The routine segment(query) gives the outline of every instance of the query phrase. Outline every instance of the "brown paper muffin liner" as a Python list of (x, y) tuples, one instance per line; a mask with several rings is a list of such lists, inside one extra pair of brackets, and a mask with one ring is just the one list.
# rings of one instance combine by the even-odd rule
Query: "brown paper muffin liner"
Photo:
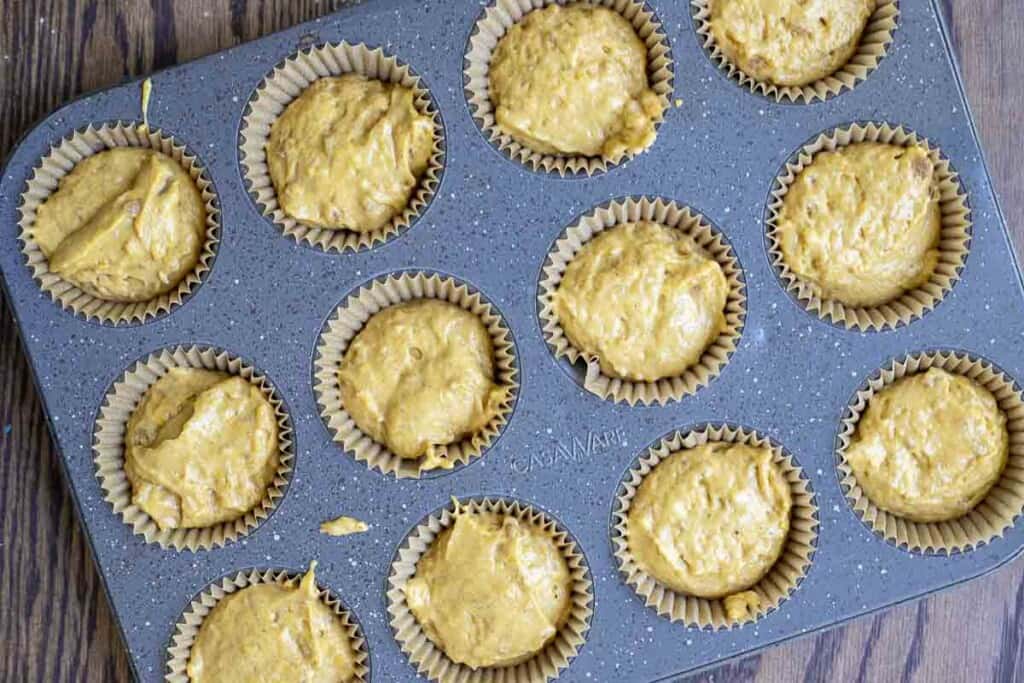
[(420, 271), (412, 271), (383, 276), (362, 287), (340, 304), (324, 326), (317, 343), (314, 365), (314, 390), (321, 415), (334, 440), (359, 461), (376, 470), (402, 478), (417, 478), (429, 471), (421, 469), (422, 459), (403, 459), (362, 431), (342, 403), (338, 374), (340, 364), (350, 343), (373, 315), (390, 306), (418, 299), (437, 299), (449, 302), (478, 316), (490, 334), (494, 351), (495, 383), (507, 391), (499, 410), (479, 433), (446, 447), (446, 457), (457, 467), (481, 456), (501, 434), (511, 415), (518, 392), (518, 370), (515, 348), (511, 332), (498, 310), (477, 291), (452, 277)]
[[(205, 346), (175, 346), (155, 352), (134, 364), (111, 386), (97, 415), (93, 438), (93, 450), (97, 473), (105, 498), (135, 533), (164, 548), (195, 551), (219, 547), (248, 534), (268, 517), (281, 499), (293, 468), (294, 453), (291, 422), (283, 402), (272, 384), (249, 363), (223, 350)], [(131, 485), (125, 472), (125, 436), (128, 422), (139, 402), (152, 385), (170, 369), (175, 367), (186, 367), (219, 371), (244, 378), (257, 386), (275, 410), (278, 427), (279, 464), (275, 477), (268, 487), (265, 498), (254, 508), (238, 519), (208, 527), (160, 529), (152, 518), (133, 502)]]
[[(250, 195), (264, 216), (268, 218), (285, 234), (299, 243), (306, 243), (327, 251), (362, 250), (394, 238), (411, 226), (431, 201), (440, 183), (445, 155), (444, 127), (439, 112), (426, 86), (410, 66), (383, 52), (380, 48), (372, 49), (365, 44), (327, 43), (301, 51), (286, 59), (267, 75), (251, 96), (242, 123), (239, 137), (241, 171)], [(396, 84), (412, 89), (417, 110), (431, 118), (434, 125), (433, 151), (427, 167), (405, 209), (393, 217), (389, 224), (375, 231), (357, 232), (340, 226), (336, 229), (327, 229), (305, 225), (287, 215), (280, 207), (266, 161), (266, 148), (274, 121), (307, 87), (320, 78), (344, 75), (355, 72), (368, 78)]]
[[(44, 292), (65, 309), (86, 319), (114, 325), (146, 322), (179, 306), (201, 283), (212, 266), (219, 240), (220, 224), (220, 211), (212, 181), (196, 157), (181, 143), (158, 129), (154, 130), (135, 123), (117, 121), (74, 131), (49, 150), (28, 180), (20, 201), (19, 240), (33, 277)], [(205, 239), (196, 267), (172, 290), (146, 302), (117, 302), (94, 297), (50, 270), (47, 257), (35, 240), (33, 232), (38, 209), (58, 187), (60, 180), (85, 158), (117, 147), (134, 147), (152, 149), (171, 157), (187, 171), (201, 193), (206, 215)]]
[[(870, 529), (890, 543), (913, 552), (948, 554), (971, 550), (1001, 537), (1006, 530), (1012, 527), (1024, 508), (1024, 401), (1017, 383), (989, 361), (965, 352), (948, 350), (936, 350), (915, 353), (896, 359), (872, 375), (856, 393), (845, 410), (837, 437), (837, 466), (841, 487), (854, 512)], [(982, 501), (964, 516), (950, 521), (929, 523), (914, 522), (883, 510), (874, 505), (860, 487), (845, 457), (860, 418), (874, 395), (902, 377), (922, 372), (937, 367), (973, 380), (992, 393), (1007, 418), (1009, 445), (1008, 459), (1002, 475)]]
[[(556, 678), (578, 653), (585, 640), (593, 611), (592, 580), (587, 562), (576, 542), (557, 520), (529, 504), (513, 499), (479, 497), (455, 502), (430, 516), (411, 531), (398, 550), (391, 565), (387, 587), (388, 612), (393, 633), (400, 647), (420, 675), (439, 683), (542, 683)], [(544, 649), (529, 659), (514, 665), (474, 669), (453, 661), (428, 637), (407, 605), (404, 590), (407, 583), (415, 575), (418, 562), (438, 535), (455, 522), (455, 504), (470, 513), (493, 513), (512, 516), (548, 533), (561, 550), (567, 563), (573, 584), (568, 618), (555, 637)]]
[[(712, 630), (727, 629), (757, 620), (778, 608), (799, 586), (810, 566), (816, 547), (818, 521), (816, 502), (808, 480), (799, 466), (782, 447), (755, 431), (724, 424), (710, 424), (685, 432), (676, 432), (664, 438), (648, 449), (626, 473), (616, 493), (616, 503), (613, 510), (611, 535), (614, 552), (626, 581), (658, 614), (691, 626)], [(752, 589), (760, 599), (759, 608), (744, 621), (734, 621), (728, 617), (723, 599), (705, 599), (677, 592), (660, 583), (641, 568), (631, 553), (628, 543), (628, 516), (632, 502), (643, 480), (660, 462), (675, 452), (695, 447), (708, 442), (725, 442), (771, 448), (774, 464), (780, 468), (790, 485), (792, 502), (789, 536), (780, 556), (768, 573)]]
[[(204, 620), (222, 599), (235, 592), (253, 585), (272, 583), (292, 587), (297, 585), (304, 573), (270, 569), (264, 570), (253, 569), (247, 572), (241, 571), (211, 584), (189, 604), (177, 623), (168, 651), (167, 672), (164, 679), (169, 683), (190, 683), (187, 668), (192, 648)], [(355, 676), (350, 680), (354, 683), (364, 683), (370, 679), (370, 662), (367, 642), (361, 626), (338, 598), (318, 585), (320, 598), (342, 621), (348, 633), (355, 657)]]
[[(506, 156), (522, 163), (534, 171), (554, 172), (562, 176), (588, 176), (605, 171), (634, 157), (631, 152), (617, 162), (600, 156), (570, 156), (536, 153), (497, 128), (489, 87), (489, 69), (493, 51), (508, 29), (531, 11), (552, 4), (568, 4), (563, 0), (492, 0), (483, 12), (471, 35), (464, 60), (464, 74), (465, 92), (473, 118), (488, 141)], [(659, 97), (663, 112), (668, 110), (673, 89), (673, 62), (668, 40), (656, 15), (643, 0), (580, 0), (588, 3), (606, 7), (619, 13), (629, 21), (647, 48), (649, 86)]]
[(781, 86), (754, 79), (729, 60), (717, 44), (712, 33), (710, 21), (712, 0), (692, 0), (695, 28), (712, 60), (732, 79), (752, 92), (762, 94), (779, 102), (800, 102), (806, 104), (825, 100), (855, 86), (866, 79), (886, 54), (893, 40), (899, 17), (898, 0), (878, 0), (874, 12), (869, 18), (857, 49), (845, 65), (830, 75), (804, 86)]
[[(733, 250), (720, 233), (700, 214), (683, 205), (661, 198), (629, 197), (605, 204), (583, 216), (555, 242), (544, 265), (538, 291), (539, 314), (546, 341), (557, 359), (565, 358), (572, 364), (582, 360), (586, 365), (583, 387), (601, 398), (631, 404), (664, 404), (694, 393), (720, 374), (738, 345), (746, 314), (746, 293), (741, 269)], [(621, 224), (635, 221), (652, 221), (681, 231), (693, 238), (722, 268), (729, 286), (725, 309), (726, 326), (697, 362), (681, 375), (652, 382), (638, 382), (612, 377), (603, 373), (597, 358), (574, 347), (567, 337), (554, 311), (553, 298), (569, 264), (589, 241), (603, 231)]]
[[(809, 311), (834, 324), (861, 331), (889, 329), (908, 324), (935, 308), (959, 280), (969, 249), (972, 225), (966, 192), (947, 158), (926, 139), (901, 127), (893, 129), (888, 123), (855, 124), (823, 134), (805, 146), (787, 164), (775, 181), (766, 214), (766, 241), (770, 259), (786, 290)], [(917, 146), (927, 151), (936, 171), (941, 221), (938, 264), (930, 279), (918, 288), (906, 292), (898, 298), (875, 307), (849, 307), (836, 300), (822, 298), (819, 286), (801, 279), (785, 264), (777, 232), (777, 222), (786, 194), (800, 172), (811, 164), (815, 155), (865, 141), (889, 144), (906, 147)]]

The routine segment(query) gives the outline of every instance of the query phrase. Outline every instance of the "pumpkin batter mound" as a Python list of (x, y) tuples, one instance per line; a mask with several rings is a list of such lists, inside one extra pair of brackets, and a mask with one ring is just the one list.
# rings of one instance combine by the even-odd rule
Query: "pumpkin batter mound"
[(131, 485), (133, 502), (153, 518), (161, 529), (205, 527), (237, 519), (253, 509), (264, 498), (278, 467), (278, 428), (274, 409), (257, 387), (240, 377), (196, 368), (172, 368), (148, 389), (128, 422), (126, 433), (125, 471)]
[(253, 584), (222, 598), (203, 621), (191, 650), (187, 673), (192, 683), (276, 683), (280, 681), (301, 681), (305, 683), (342, 683), (354, 680), (355, 656), (346, 627), (336, 613), (319, 598), (314, 573), (315, 561), (297, 586), (268, 583)]
[(351, 342), (342, 360), (338, 376), (342, 403), (360, 429), (403, 459), (422, 459), (422, 469), (449, 468), (454, 464), (444, 456), (444, 447), (479, 432), (497, 412), (507, 393), (494, 382), (494, 352), (491, 337), (478, 316), (455, 305), (441, 300), (423, 299), (388, 307), (373, 316)]
[(88, 294), (103, 300), (119, 302), (140, 302), (150, 300), (173, 289), (194, 269), (199, 260), (205, 232), (206, 211), (200, 192), (189, 174), (174, 159), (154, 150), (138, 148), (115, 148), (87, 157), (62, 178), (55, 192), (39, 208), (31, 234), (48, 260), (50, 270)]
[(725, 598), (727, 611), (732, 619), (744, 609), (757, 609), (757, 594), (747, 590), (759, 582), (769, 571), (783, 551), (789, 531), (792, 502), (789, 485), (768, 448), (731, 443), (713, 442), (674, 453), (657, 465), (641, 482), (628, 514), (628, 548), (641, 569), (672, 590), (707, 599)]
[(1007, 460), (1009, 439), (1005, 416), (991, 393), (971, 379), (935, 367), (925, 372), (901, 378), (872, 397), (858, 424), (845, 457), (865, 495), (878, 507), (916, 522), (939, 522), (961, 517), (977, 505), (1000, 477)]
[(784, 261), (795, 275), (820, 291), (820, 298), (835, 300), (851, 306), (879, 306), (927, 283), (938, 264), (941, 220), (934, 166), (924, 148), (865, 142), (818, 154), (798, 175), (785, 196), (777, 221), (777, 233)]
[(554, 638), (569, 615), (571, 583), (566, 559), (549, 534), (515, 518), (495, 513), (476, 513), (459, 511), (453, 526), (441, 532), (417, 564), (416, 573), (404, 588), (408, 606), (429, 638), (452, 660), (472, 668), (513, 665), (526, 660), (538, 653)]
[(292, 102), (272, 125), (266, 151), (268, 168), (282, 211), (301, 223), (318, 228), (371, 232), (382, 228), (404, 211), (428, 165), (433, 149), (434, 126), (430, 117), (416, 110), (413, 89), (352, 74), (337, 77), (327, 77), (317, 80)]
[(724, 312), (729, 289), (722, 267), (684, 232), (651, 222), (628, 223), (606, 230), (585, 244), (569, 264), (553, 300), (554, 310), (569, 340), (578, 350), (599, 360), (602, 371), (609, 376), (636, 381), (651, 381), (679, 375), (699, 361), (705, 350), (719, 336), (726, 323)]
[(655, 123), (661, 120), (663, 109), (657, 94), (650, 89), (647, 76), (647, 48), (623, 15), (609, 9), (580, 3), (563, 7), (556, 4), (531, 11), (499, 40), (489, 67), (490, 94), (498, 128), (533, 151), (541, 154), (599, 156), (617, 162), (628, 153), (638, 153), (651, 145), (655, 138)]
[(825, 78), (844, 66), (856, 52), (862, 35), (876, 6), (876, 0), (711, 0), (710, 28), (713, 38), (727, 60), (756, 80), (782, 86), (800, 87)]

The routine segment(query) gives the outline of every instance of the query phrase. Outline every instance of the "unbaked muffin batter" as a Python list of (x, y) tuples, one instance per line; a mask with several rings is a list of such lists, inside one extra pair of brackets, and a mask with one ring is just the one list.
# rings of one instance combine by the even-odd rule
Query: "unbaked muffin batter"
[(638, 381), (652, 381), (678, 375), (697, 362), (726, 325), (724, 313), (729, 287), (721, 266), (684, 232), (651, 222), (628, 223), (604, 231), (586, 243), (569, 264), (553, 299), (554, 311), (573, 347), (599, 360), (602, 371), (609, 376)]
[(314, 575), (315, 561), (297, 586), (274, 583), (254, 584), (225, 596), (203, 620), (192, 648), (187, 671), (191, 683), (277, 683), (281, 681), (301, 681), (305, 683), (341, 683), (353, 680), (355, 671), (355, 655), (347, 629), (339, 616), (319, 597)]
[(802, 86), (829, 76), (847, 63), (857, 50), (863, 32), (876, 6), (876, 0), (710, 0), (710, 23), (712, 36), (728, 61), (756, 80), (782, 86)]
[(416, 573), (404, 589), (409, 608), (428, 636), (451, 660), (474, 668), (511, 665), (528, 659), (540, 651), (553, 639), (569, 613), (571, 581), (564, 556), (549, 534), (527, 523), (506, 515), (459, 511), (452, 527), (441, 532), (417, 564)]
[(878, 306), (928, 282), (938, 262), (941, 220), (934, 166), (925, 148), (865, 142), (818, 154), (798, 175), (785, 196), (777, 221), (777, 233), (784, 261), (798, 278), (814, 286), (821, 298), (836, 300), (850, 306)]
[(341, 362), (339, 376), (342, 403), (359, 428), (401, 458), (412, 459), (423, 458), (421, 468), (451, 467), (452, 463), (444, 457), (444, 447), (479, 432), (497, 412), (507, 392), (494, 382), (494, 352), (491, 337), (478, 316), (455, 305), (441, 300), (423, 299), (388, 307), (373, 316), (351, 342)]
[(172, 158), (154, 150), (128, 147), (107, 150), (85, 158), (60, 180), (58, 188), (39, 208), (31, 234), (48, 260), (50, 270), (94, 297), (115, 302), (140, 302), (149, 300), (175, 288), (197, 264), (204, 240), (206, 213), (200, 191), (186, 170)]
[(132, 501), (153, 518), (161, 529), (204, 527), (237, 519), (255, 507), (264, 498), (278, 466), (278, 430), (274, 409), (258, 388), (241, 377), (201, 369), (180, 367), (171, 369), (148, 389), (128, 422), (125, 440), (126, 447), (125, 470), (132, 487)]
[(628, 512), (628, 548), (641, 569), (672, 590), (702, 598), (714, 599), (742, 593), (726, 605), (735, 611), (757, 598), (756, 594), (743, 592), (755, 585), (769, 571), (781, 554), (788, 536), (792, 503), (789, 485), (768, 448), (732, 443), (712, 442), (674, 453), (657, 465), (643, 480)]
[(319, 528), (320, 532), (327, 535), (339, 537), (366, 532), (369, 528), (366, 523), (358, 519), (348, 516), (341, 516), (334, 519), (321, 523)]
[(616, 161), (628, 153), (638, 153), (653, 144), (656, 122), (662, 118), (662, 104), (647, 82), (647, 49), (623, 15), (609, 9), (581, 3), (564, 6), (553, 4), (530, 12), (501, 38), (493, 54), (489, 69), (490, 94), (498, 128), (533, 151), (541, 154), (600, 156)]
[(844, 456), (858, 482), (870, 501), (880, 508), (917, 522), (937, 522), (961, 517), (980, 502), (1000, 476), (1007, 460), (1009, 440), (1005, 416), (991, 393), (971, 379), (935, 367), (924, 372), (902, 378), (872, 396)]
[(273, 124), (266, 150), (269, 171), (282, 211), (302, 224), (323, 228), (370, 232), (382, 228), (405, 209), (429, 163), (433, 148), (434, 125), (429, 116), (416, 109), (413, 89), (352, 74), (321, 78), (308, 87)]

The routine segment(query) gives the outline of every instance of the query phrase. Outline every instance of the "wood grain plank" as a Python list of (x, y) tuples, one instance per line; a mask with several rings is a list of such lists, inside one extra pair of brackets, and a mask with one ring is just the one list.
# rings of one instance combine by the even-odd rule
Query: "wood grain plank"
[[(0, 681), (123, 681), (129, 678), (127, 662), (52, 449), (39, 403), (6, 304), (0, 300), (0, 570)], [(6, 155), (18, 138), (40, 117), (75, 95), (220, 50), (333, 10), (340, 2), (311, 0), (0, 0), (0, 155)], [(1024, 561), (1016, 564), (968, 586), (779, 647), (688, 680), (725, 682), (754, 681), (1024, 681)], [(1020, 141), (1024, 135), (1024, 95), (1020, 82), (1024, 70), (1024, 4), (1018, 0), (943, 0), (950, 14), (969, 96), (1019, 255), (1024, 253), (1024, 187), (1018, 179), (1024, 156)]]

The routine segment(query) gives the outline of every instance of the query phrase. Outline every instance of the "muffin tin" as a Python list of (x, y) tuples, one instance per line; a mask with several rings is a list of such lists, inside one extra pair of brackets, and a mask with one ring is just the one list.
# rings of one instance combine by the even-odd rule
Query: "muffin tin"
[[(485, 3), (397, 0), (375, 0), (155, 75), (149, 122), (188, 146), (213, 181), (223, 225), (211, 270), (179, 307), (142, 323), (116, 326), (79, 317), (54, 302), (34, 280), (18, 242), (19, 207), (29, 179), (51, 147), (85, 126), (140, 119), (140, 84), (133, 82), (81, 98), (55, 111), (25, 137), (8, 161), (0, 186), (0, 267), (60, 457), (138, 679), (163, 680), (175, 626), (194, 598), (225, 578), (254, 569), (298, 571), (317, 558), (319, 582), (351, 611), (366, 635), (374, 681), (410, 680), (416, 671), (393, 637), (386, 595), (391, 562), (413, 528), (453, 496), (517, 499), (551, 515), (577, 540), (593, 580), (593, 612), (582, 648), (558, 680), (656, 680), (688, 672), (977, 577), (1016, 557), (1024, 544), (1024, 524), (1018, 522), (993, 542), (950, 555), (909, 550), (875, 534), (850, 507), (837, 474), (836, 447), (844, 412), (860, 387), (894, 358), (921, 351), (953, 348), (990, 361), (1012, 378), (1024, 377), (1024, 293), (1004, 222), (991, 187), (937, 2), (902, 0), (894, 41), (876, 69), (855, 87), (817, 104), (781, 104), (737, 84), (708, 57), (686, 2), (649, 1), (671, 46), (675, 99), (651, 150), (595, 176), (565, 177), (530, 169), (491, 146), (473, 121), (464, 90), (464, 54)], [(242, 181), (239, 129), (251, 94), (278, 63), (303, 48), (338, 40), (377, 46), (411, 66), (429, 89), (445, 128), (444, 172), (438, 189), (426, 210), (401, 235), (375, 248), (340, 254), (297, 243), (261, 214)], [(647, 407), (600, 399), (578, 385), (580, 368), (556, 359), (545, 341), (536, 298), (548, 252), (564, 230), (596, 207), (627, 196), (671, 199), (706, 217), (732, 246), (742, 270), (747, 302), (742, 337), (720, 375), (690, 396)], [(765, 217), (775, 180), (794, 153), (819, 134), (860, 120), (912, 129), (943, 151), (967, 192), (973, 228), (962, 278), (932, 312), (885, 332), (856, 332), (825, 322), (787, 294), (766, 252)], [(375, 472), (343, 450), (322, 421), (313, 389), (315, 349), (322, 328), (346, 297), (377, 277), (411, 269), (450, 274), (481, 292), (509, 323), (516, 347), (519, 397), (505, 430), (483, 456), (452, 472), (414, 479)], [(700, 630), (661, 617), (627, 585), (614, 554), (613, 504), (622, 479), (641, 455), (664, 435), (722, 422), (758, 431), (785, 449), (805, 471), (817, 510), (817, 543), (806, 575), (788, 599), (758, 621), (728, 630)], [(109, 389), (137, 360), (178, 345), (208, 345), (237, 355), (265, 375), (282, 397), (294, 430), (294, 471), (274, 511), (247, 535), (220, 547), (196, 552), (163, 547), (135, 534), (104, 498), (92, 449), (96, 420)], [(319, 522), (344, 514), (370, 522), (370, 532), (340, 539), (319, 534)]]

